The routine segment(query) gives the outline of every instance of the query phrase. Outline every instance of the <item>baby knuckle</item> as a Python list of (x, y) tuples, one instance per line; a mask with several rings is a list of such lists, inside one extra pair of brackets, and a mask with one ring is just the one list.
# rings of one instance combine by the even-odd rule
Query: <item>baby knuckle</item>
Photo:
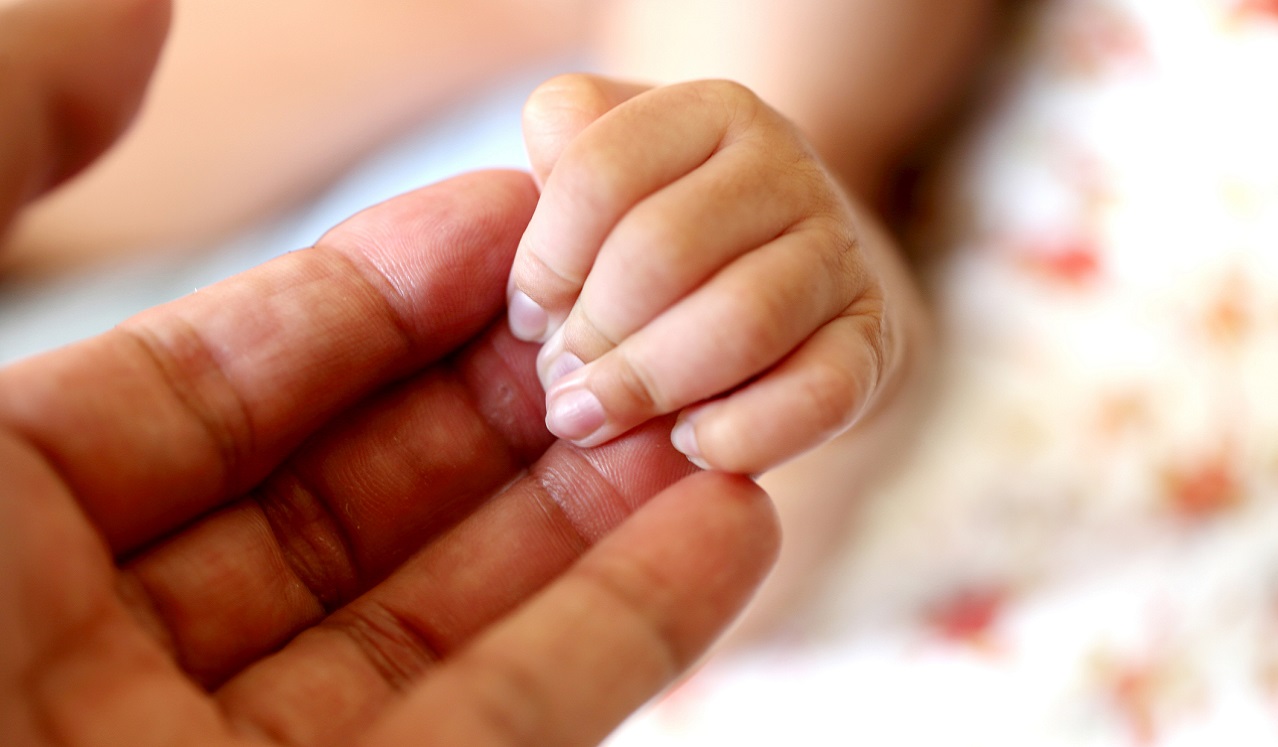
[[(748, 343), (748, 350), (773, 351), (786, 346), (788, 326), (787, 322), (794, 314), (792, 299), (774, 288), (774, 292), (760, 292), (753, 295), (743, 293), (732, 297), (732, 303), (745, 306), (727, 318), (736, 318), (732, 325), (735, 329), (734, 338)], [(742, 361), (741, 365), (750, 365), (750, 361)]]
[(771, 161), (771, 169), (795, 198), (800, 200), (805, 210), (805, 216), (820, 224), (837, 222), (834, 218), (836, 205), (840, 199), (837, 187), (816, 156), (797, 133), (786, 131), (779, 137), (774, 137), (766, 152)]
[(683, 284), (689, 268), (697, 265), (696, 258), (706, 250), (695, 235), (677, 216), (654, 210), (645, 210), (641, 207), (625, 215), (609, 237), (607, 249), (615, 253), (619, 261), (626, 266), (636, 288), (668, 288)]
[(677, 404), (672, 402), (668, 393), (650, 369), (632, 356), (625, 353), (624, 348), (616, 348), (619, 354), (613, 377), (615, 389), (614, 395), (620, 408), (633, 416), (643, 418), (653, 415), (671, 412), (677, 408)]
[(748, 124), (754, 122), (763, 111), (771, 111), (755, 92), (748, 87), (736, 81), (725, 79), (711, 79), (698, 81), (688, 84), (697, 101), (713, 110), (719, 110), (727, 114), (727, 121), (743, 121)]
[(523, 108), (523, 119), (526, 126), (556, 130), (580, 128), (596, 119), (609, 109), (609, 100), (596, 78), (587, 74), (571, 73), (554, 77), (538, 86), (529, 96)]
[(722, 100), (733, 104), (753, 106), (759, 105), (761, 101), (754, 91), (742, 83), (729, 79), (711, 79), (703, 82), (707, 89)]
[(870, 386), (877, 387), (881, 382), (887, 369), (889, 358), (889, 337), (881, 318), (875, 318), (875, 323), (867, 325), (864, 335), (864, 343), (869, 357), (872, 381)]
[(881, 298), (878, 279), (866, 262), (859, 236), (849, 221), (830, 219), (817, 224), (818, 238), (818, 258), (823, 276), (830, 279), (842, 303), (847, 304), (849, 300), (864, 301)]
[(620, 159), (610, 149), (600, 147), (590, 139), (581, 138), (570, 144), (555, 169), (554, 177), (556, 188), (570, 199), (575, 208), (583, 211), (613, 215), (618, 213), (632, 201), (632, 193), (636, 187), (636, 179), (625, 159)]
[(887, 321), (889, 315), (886, 293), (881, 281), (876, 276), (867, 279), (861, 285), (860, 291), (845, 312), (845, 316), (859, 322), (859, 327), (863, 342), (877, 358), (884, 358), (889, 340), (889, 333)]
[(847, 304), (849, 299), (853, 299), (853, 306), (858, 305), (863, 308), (872, 307), (869, 311), (876, 314), (882, 297), (878, 279), (866, 265), (858, 244), (854, 239), (844, 241), (837, 241), (826, 255), (826, 276), (832, 279), (840, 302)]
[(810, 367), (802, 384), (801, 397), (810, 414), (811, 420), (821, 432), (830, 433), (841, 431), (849, 425), (857, 412), (863, 395), (859, 382), (847, 369), (828, 363)]

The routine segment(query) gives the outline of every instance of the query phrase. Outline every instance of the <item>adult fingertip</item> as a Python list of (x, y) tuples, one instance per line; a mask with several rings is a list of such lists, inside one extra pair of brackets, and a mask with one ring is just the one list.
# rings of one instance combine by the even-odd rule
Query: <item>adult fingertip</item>
[[(732, 569), (716, 582), (724, 605), (720, 612), (724, 625), (749, 602), (776, 562), (780, 552), (782, 537), (780, 518), (770, 495), (748, 475), (714, 471), (704, 471), (692, 474), (665, 491), (665, 496), (674, 501), (700, 502), (699, 519), (683, 519), (692, 523), (705, 522), (700, 530), (707, 548), (717, 546), (721, 562), (730, 564)], [(707, 629), (697, 645), (709, 646), (723, 628)]]
[(537, 193), (526, 171), (495, 169), (465, 173), (393, 198), (368, 208), (343, 222), (323, 235), (315, 246), (333, 249), (376, 269), (375, 277), (384, 279), (386, 295), (412, 332), (468, 328), (490, 322), (506, 308), (506, 283), (518, 241), (536, 205)]

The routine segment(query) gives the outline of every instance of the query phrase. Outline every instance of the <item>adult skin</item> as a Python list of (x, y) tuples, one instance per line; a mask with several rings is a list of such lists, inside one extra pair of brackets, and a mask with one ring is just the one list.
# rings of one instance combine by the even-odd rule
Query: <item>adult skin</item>
[[(488, 172), (452, 180), (383, 204), (346, 222), (313, 246), (126, 322), (110, 333), (0, 370), (0, 744), (592, 744), (687, 667), (736, 614), (775, 557), (778, 527), (767, 496), (744, 478), (699, 472), (668, 445), (669, 422), (653, 424), (605, 447), (583, 452), (546, 434), (531, 346), (515, 341), (500, 320), (509, 263), (537, 195), (527, 174)], [(10, 50), (0, 82), (0, 142), (8, 149), (0, 184), (4, 215), (91, 160), (127, 122), (164, 33), (167, 7), (151, 0), (47, 0), (0, 24), (0, 49)]]

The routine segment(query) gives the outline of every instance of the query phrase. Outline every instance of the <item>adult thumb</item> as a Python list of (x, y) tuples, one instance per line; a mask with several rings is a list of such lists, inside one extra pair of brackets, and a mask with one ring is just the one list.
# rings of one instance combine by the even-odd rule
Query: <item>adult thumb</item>
[(167, 0), (0, 0), (0, 228), (8, 225), (21, 206), (71, 176), (98, 157), (124, 131), (138, 109), (167, 32), (171, 8)]

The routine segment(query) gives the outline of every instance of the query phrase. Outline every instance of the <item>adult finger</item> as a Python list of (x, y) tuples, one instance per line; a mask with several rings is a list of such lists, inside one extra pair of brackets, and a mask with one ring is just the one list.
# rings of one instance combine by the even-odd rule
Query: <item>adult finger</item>
[(158, 743), (204, 744), (222, 729), (220, 714), (197, 692), (138, 626), (114, 593), (114, 568), (97, 535), (42, 455), (28, 444), (0, 430), (0, 640), (0, 744), (7, 745), (65, 744), (86, 745), (108, 740), (112, 743), (138, 745)]
[(500, 311), (510, 258), (537, 196), (526, 173), (486, 172), (456, 178), (381, 204), (335, 229), (311, 249), (289, 254), (252, 271), (143, 314), (98, 338), (0, 370), (0, 426), (13, 430), (47, 454), (117, 553), (127, 552), (254, 486), (317, 427), (375, 389), (449, 352), (483, 328)]
[(362, 743), (373, 747), (427, 743), (521, 747), (535, 744), (594, 745), (630, 713), (687, 669), (739, 611), (776, 556), (778, 536), (774, 513), (763, 492), (747, 480), (720, 473), (706, 473), (683, 480), (660, 494), (550, 587), (450, 659), (403, 700)]
[[(686, 459), (669, 446), (669, 421), (652, 424), (600, 449), (582, 450), (559, 441), (527, 473), (483, 503), (462, 521), (426, 544), (383, 582), (295, 637), (283, 649), (259, 661), (227, 682), (217, 693), (223, 709), (236, 719), (287, 743), (348, 743), (383, 709), (479, 632), (549, 583), (652, 496), (695, 471)], [(316, 693), (316, 682), (332, 683), (325, 693)]]
[(75, 173), (99, 155), (126, 128), (140, 102), (168, 28), (169, 0), (30, 0), (0, 6), (0, 165), (0, 227), (5, 226), (22, 204)]
[(522, 339), (544, 342), (562, 322), (579, 293), (603, 241), (626, 212), (644, 198), (697, 168), (757, 115), (761, 105), (744, 87), (723, 81), (716, 84), (681, 84), (644, 92), (606, 113), (566, 146), (544, 184), (541, 199), (520, 244), (511, 272), (510, 317), (512, 331)]
[(439, 538), (528, 469), (554, 441), (544, 428), (543, 394), (532, 372), (533, 350), (497, 325), (454, 355), (364, 401), (323, 428), (242, 499), (143, 550), (128, 561), (119, 582), (137, 615), (147, 621), (186, 672), (205, 687), (215, 687), (383, 580), (422, 547)]

